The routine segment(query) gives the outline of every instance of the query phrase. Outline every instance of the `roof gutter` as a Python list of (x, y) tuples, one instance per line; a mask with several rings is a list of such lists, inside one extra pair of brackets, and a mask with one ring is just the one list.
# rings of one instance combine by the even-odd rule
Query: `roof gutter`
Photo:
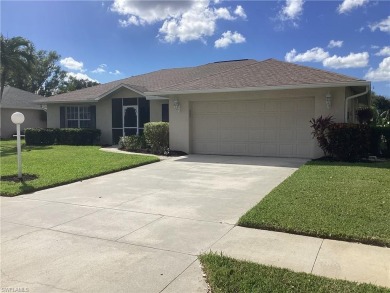
[(347, 123), (348, 121), (348, 101), (349, 101), (356, 98), (366, 95), (369, 91), (369, 86), (366, 86), (366, 90), (364, 92), (360, 93), (347, 97), (346, 97), (345, 101), (345, 105), (344, 122)]

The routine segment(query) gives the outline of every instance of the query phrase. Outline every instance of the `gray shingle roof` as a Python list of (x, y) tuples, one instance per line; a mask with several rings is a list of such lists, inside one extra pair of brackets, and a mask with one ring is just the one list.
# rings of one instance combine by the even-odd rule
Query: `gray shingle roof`
[(3, 96), (1, 102), (1, 108), (24, 109), (41, 109), (41, 106), (35, 102), (43, 97), (29, 92), (12, 87), (6, 86), (4, 89)]
[(335, 73), (272, 59), (268, 59), (263, 61), (249, 60), (248, 59), (232, 61), (211, 63), (199, 66), (183, 68), (165, 69), (120, 80), (80, 90), (54, 96), (39, 102), (76, 102), (80, 101), (91, 102), (99, 99), (122, 85), (130, 87), (141, 93), (154, 93), (215, 90), (266, 87), (295, 85), (348, 83), (365, 82), (363, 80)]

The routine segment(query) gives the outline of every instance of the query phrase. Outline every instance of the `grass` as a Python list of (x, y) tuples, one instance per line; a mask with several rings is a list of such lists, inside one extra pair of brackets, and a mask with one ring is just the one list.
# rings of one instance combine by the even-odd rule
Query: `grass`
[(390, 162), (372, 163), (349, 163), (313, 161), (303, 166), (296, 172), (270, 193), (259, 203), (240, 218), (239, 225), (247, 227), (280, 231), (326, 238), (357, 242), (382, 246), (390, 246)]
[(200, 255), (200, 260), (203, 266), (209, 284), (212, 292), (234, 293), (243, 292), (268, 292), (279, 293), (298, 292), (300, 293), (311, 292), (322, 293), (320, 292), (345, 293), (357, 293), (390, 292), (388, 289), (367, 284), (360, 284), (348, 281), (331, 279), (317, 276), (305, 273), (299, 273), (284, 269), (262, 265), (250, 262), (234, 260), (234, 259), (212, 253)]
[[(1, 180), (1, 196), (13, 196), (77, 181), (101, 175), (132, 168), (158, 161), (159, 159), (154, 156), (134, 155), (113, 153), (100, 151), (98, 146), (71, 146), (59, 145), (32, 147), (23, 145), (22, 151), (23, 174), (36, 175), (37, 179), (20, 182), (13, 182)], [(0, 142), (1, 168), (1, 176), (17, 175), (16, 140), (3, 141)]]

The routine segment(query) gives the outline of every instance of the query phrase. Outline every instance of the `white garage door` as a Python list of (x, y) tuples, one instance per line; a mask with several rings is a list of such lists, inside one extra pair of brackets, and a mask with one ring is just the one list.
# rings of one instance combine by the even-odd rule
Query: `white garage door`
[(307, 98), (303, 99), (285, 99), (281, 100), (271, 99), (258, 100), (254, 101), (194, 102), (191, 105), (191, 139), (192, 153), (209, 154), (264, 156), (291, 157), (299, 157), (308, 158), (312, 157), (313, 143), (309, 121), (314, 115), (314, 98)]

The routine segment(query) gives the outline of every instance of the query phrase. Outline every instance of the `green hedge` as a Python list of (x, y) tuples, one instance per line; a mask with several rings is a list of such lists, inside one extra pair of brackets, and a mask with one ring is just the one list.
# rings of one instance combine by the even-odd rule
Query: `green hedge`
[(149, 122), (144, 125), (144, 134), (146, 142), (150, 147), (151, 148), (151, 152), (155, 154), (162, 154), (168, 149), (169, 145), (169, 123), (165, 122)]
[(364, 125), (347, 123), (332, 123), (328, 128), (327, 138), (329, 143), (329, 151), (331, 155), (340, 160), (345, 161), (355, 161), (368, 156), (370, 148), (370, 128), (368, 125)]
[(370, 130), (370, 153), (377, 156), (383, 156), (390, 157), (390, 127), (372, 126)]
[(70, 128), (53, 129), (31, 128), (26, 128), (25, 131), (25, 139), (27, 145), (50, 145), (54, 144), (71, 145), (93, 145), (98, 143), (100, 139), (101, 133), (100, 129), (92, 129)]
[(125, 136), (120, 138), (119, 143), (119, 148), (128, 151), (140, 151), (146, 149), (147, 147), (146, 141), (144, 136), (143, 135), (139, 136), (135, 135), (130, 135), (132, 136)]

